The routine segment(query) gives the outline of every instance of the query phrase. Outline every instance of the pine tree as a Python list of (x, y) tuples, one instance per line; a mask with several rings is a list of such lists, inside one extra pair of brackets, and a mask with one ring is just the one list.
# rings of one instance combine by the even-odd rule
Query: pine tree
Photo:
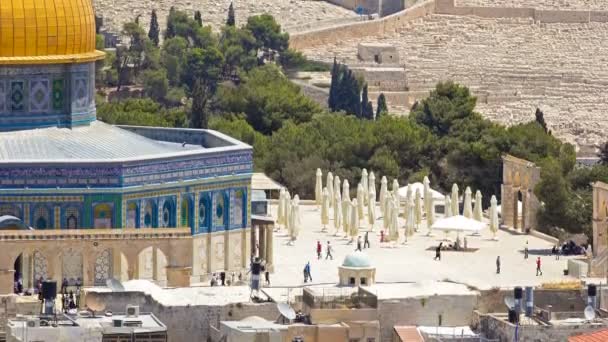
[(376, 118), (374, 119), (378, 120), (379, 117), (383, 115), (388, 114), (388, 107), (387, 107), (385, 95), (382, 93), (381, 93), (378, 98), (377, 103), (377, 109)]
[(156, 10), (153, 9), (151, 15), (150, 26), (148, 34), (149, 39), (153, 42), (155, 46), (159, 46), (159, 40), (160, 30), (157, 17)]
[(336, 95), (338, 86), (338, 82), (339, 78), (340, 68), (335, 57), (334, 56), (334, 60), (331, 72), (331, 82), (330, 86), (328, 102), (328, 106), (331, 111), (336, 111), (337, 102)]
[(373, 112), (368, 112), (368, 105), (369, 101), (368, 96), (368, 87), (367, 83), (365, 83), (363, 88), (361, 100), (361, 118), (369, 119), (373, 119)]
[(194, 14), (194, 20), (198, 23), (199, 27), (202, 27), (202, 16), (201, 12), (197, 10)]
[(196, 79), (193, 89), (192, 96), (193, 101), (190, 116), (190, 123), (192, 128), (202, 128), (206, 129), (208, 126), (208, 114), (206, 110), (205, 99), (205, 91), (202, 85), (200, 80)]
[(228, 16), (226, 24), (229, 26), (235, 26), (235, 13), (233, 3), (232, 1), (231, 3), (228, 10)]
[(535, 119), (538, 124), (543, 128), (546, 133), (549, 133), (546, 122), (545, 123), (544, 117), (544, 113), (538, 108), (537, 107), (535, 114)]

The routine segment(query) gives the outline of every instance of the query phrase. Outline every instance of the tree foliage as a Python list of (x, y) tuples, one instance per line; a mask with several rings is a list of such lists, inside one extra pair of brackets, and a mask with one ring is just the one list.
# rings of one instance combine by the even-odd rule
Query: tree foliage
[(384, 93), (380, 93), (377, 100), (377, 109), (375, 119), (381, 118), (380, 117), (388, 114), (388, 108), (386, 100)]
[(231, 26), (233, 27), (236, 25), (235, 12), (232, 0), (231, 2), (228, 11), (228, 15), (226, 23), (227, 26)]
[(155, 46), (159, 46), (160, 31), (160, 27), (158, 21), (157, 14), (155, 9), (153, 9), (151, 13), (150, 25), (149, 26), (148, 37), (152, 42)]
[(363, 86), (363, 81), (354, 74), (346, 65), (338, 64), (337, 65), (334, 59), (334, 65), (332, 69), (332, 81), (330, 87), (330, 93), (328, 103), (330, 110), (335, 112), (342, 111), (360, 117), (362, 112), (361, 99), (361, 94)]

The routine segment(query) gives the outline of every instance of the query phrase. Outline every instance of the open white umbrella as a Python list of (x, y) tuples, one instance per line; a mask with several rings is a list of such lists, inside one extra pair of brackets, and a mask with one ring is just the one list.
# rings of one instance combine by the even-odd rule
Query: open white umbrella
[(338, 235), (339, 232), (341, 227), (342, 221), (342, 201), (341, 196), (339, 191), (335, 191), (334, 194), (334, 226), (336, 230), (335, 235)]
[(326, 186), (323, 190), (323, 197), (321, 211), (321, 222), (323, 226), (323, 231), (326, 231), (327, 227), (329, 223), (329, 202), (330, 204), (329, 196), (329, 192), (327, 187)]
[(423, 215), (423, 203), (422, 205), (423, 199), (422, 201), (420, 190), (417, 189), (415, 195), (415, 216), (416, 230), (417, 232), (419, 228), (422, 221)]
[(353, 199), (351, 205), (350, 214), (349, 235), (351, 239), (351, 241), (354, 241), (354, 238), (358, 235), (359, 227), (358, 202), (357, 199)]
[(365, 190), (363, 184), (359, 183), (357, 189), (357, 202), (358, 216), (360, 219), (364, 218), (365, 199), (366, 193), (365, 195)]
[[(362, 171), (361, 177), (361, 181), (360, 183), (362, 184), (364, 191), (364, 197), (363, 195), (364, 201), (363, 205), (367, 205), (369, 191), (368, 184), (369, 179), (368, 178), (368, 173), (366, 169), (364, 168)], [(360, 218), (362, 218), (361, 213), (360, 214)]]
[(491, 199), (490, 214), (490, 223), (489, 227), (493, 234), (493, 239), (496, 239), (496, 234), (499, 228), (499, 223), (497, 205), (497, 201), (496, 196), (492, 195)]
[(277, 218), (277, 223), (279, 226), (285, 224), (285, 205), (284, 201), (285, 193), (285, 188), (281, 188), (280, 190), (278, 203)]
[(458, 188), (457, 184), (454, 183), (452, 187), (451, 196), (452, 216), (460, 214), (459, 209), (459, 198)]
[(405, 240), (407, 243), (407, 238), (413, 235), (414, 234), (416, 218), (415, 209), (415, 205), (414, 201), (411, 197), (407, 204), (406, 203), (407, 213), (407, 219), (405, 233)]
[[(375, 191), (370, 191), (369, 195), (368, 204), (368, 221), (370, 228), (371, 232), (372, 230), (373, 232), (376, 219), (376, 215), (375, 196), (376, 196)], [(373, 190), (375, 189), (370, 189)]]
[(464, 216), (468, 218), (473, 218), (472, 207), (472, 199), (471, 197), (472, 193), (471, 188), (467, 186), (465, 190), (464, 200), (463, 207), (463, 216)]
[(431, 227), (432, 230), (445, 231), (452, 232), (479, 232), (487, 226), (484, 223), (471, 219), (461, 215), (458, 215), (447, 218), (440, 219), (433, 223)]
[(350, 202), (350, 188), (348, 180), (344, 179), (343, 181), (342, 188), (342, 196), (343, 200), (345, 199), (349, 199)]
[(400, 188), (399, 192), (401, 200), (405, 200), (407, 196), (408, 186), (414, 195), (416, 191), (420, 191), (421, 197), (424, 201), (422, 206), (426, 206), (426, 197), (427, 192), (437, 201), (442, 201), (444, 197), (442, 193), (429, 187), (426, 191), (423, 183), (417, 182), (413, 182), (415, 183), (410, 183), (406, 186)]
[(327, 175), (326, 186), (328, 191), (328, 195), (330, 200), (329, 204), (330, 208), (333, 207), (334, 195), (334, 189), (333, 176), (332, 172), (328, 172)]
[(399, 212), (398, 199), (394, 198), (393, 198), (390, 205), (391, 205), (390, 216), (391, 216), (390, 233), (389, 235), (390, 241), (393, 241), (397, 242), (399, 238), (398, 223), (398, 216)]
[(392, 188), (391, 190), (392, 194), (395, 199), (399, 200), (399, 183), (397, 179), (394, 179), (392, 184)]
[[(372, 193), (376, 194), (375, 175), (373, 171), (372, 170), (369, 174), (368, 185), (368, 194), (374, 192)], [(376, 199), (374, 195), (373, 202), (375, 206), (376, 203)]]
[(385, 210), (385, 204), (386, 194), (388, 190), (387, 185), (387, 179), (384, 175), (381, 179), (381, 184), (379, 196), (380, 204), (380, 208), (384, 216)]
[(473, 213), (473, 218), (476, 220), (481, 222), (483, 218), (482, 196), (481, 192), (478, 189), (475, 194), (475, 203)]
[(301, 222), (299, 207), (299, 197), (296, 193), (292, 202), (291, 211), (291, 232), (292, 232), (291, 236), (291, 240), (294, 241), (296, 240), (299, 234), (299, 233)]
[(452, 211), (452, 209), (450, 195), (445, 195), (444, 213), (444, 217), (449, 217), (453, 216)]
[[(340, 187), (341, 183), (340, 181), (340, 177), (336, 175), (334, 178), (334, 200), (339, 196), (336, 196), (336, 194), (340, 194)], [(336, 205), (341, 206), (341, 201), (336, 203), (334, 203), (334, 211), (336, 207)], [(341, 199), (341, 196), (340, 197)]]
[(322, 204), (322, 187), (323, 189), (322, 180), (322, 172), (320, 168), (317, 168), (316, 172), (315, 191), (315, 200), (316, 204), (320, 207)]
[(342, 200), (342, 220), (343, 232), (347, 235), (348, 235), (350, 227), (350, 216), (351, 202), (349, 198), (350, 197), (343, 197)]

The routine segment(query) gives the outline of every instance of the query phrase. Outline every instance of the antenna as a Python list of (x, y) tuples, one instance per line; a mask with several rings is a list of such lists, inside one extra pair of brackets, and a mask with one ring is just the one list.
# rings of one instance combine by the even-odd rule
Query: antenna
[(588, 305), (584, 310), (584, 314), (585, 318), (589, 321), (593, 321), (596, 317), (596, 313), (594, 308), (590, 305)]

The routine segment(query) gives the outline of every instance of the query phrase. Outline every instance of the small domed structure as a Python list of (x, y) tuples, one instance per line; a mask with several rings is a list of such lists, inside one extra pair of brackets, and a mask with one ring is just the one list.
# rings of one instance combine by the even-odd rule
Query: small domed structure
[(374, 268), (368, 255), (360, 251), (355, 251), (355, 252), (348, 254), (339, 268), (339, 273), (340, 285), (345, 286), (365, 286), (375, 284), (375, 266)]

